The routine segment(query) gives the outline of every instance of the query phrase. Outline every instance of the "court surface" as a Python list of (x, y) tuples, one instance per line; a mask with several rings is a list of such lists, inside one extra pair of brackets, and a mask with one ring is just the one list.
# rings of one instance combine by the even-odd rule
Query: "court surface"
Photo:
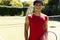
[[(5, 16), (1, 17), (0, 15), (0, 40), (24, 40), (24, 21), (25, 23), (24, 19), (25, 21), (25, 17), (15, 16)], [(51, 33), (47, 33), (50, 34), (48, 36), (48, 40), (55, 40), (56, 38), (54, 34), (53, 35), (54, 32), (57, 36), (57, 39), (60, 40), (59, 36), (60, 38), (60, 26), (59, 28), (60, 24), (59, 26), (60, 22), (56, 21), (49, 21), (48, 24), (49, 28), (48, 26), (48, 31), (52, 31), (53, 33), (49, 32)], [(51, 28), (52, 27), (54, 28)]]

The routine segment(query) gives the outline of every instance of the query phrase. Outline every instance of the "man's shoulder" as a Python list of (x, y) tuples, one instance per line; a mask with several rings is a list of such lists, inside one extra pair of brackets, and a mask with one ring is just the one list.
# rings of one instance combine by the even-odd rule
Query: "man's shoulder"
[(32, 17), (33, 13), (27, 15), (28, 17)]
[(48, 17), (46, 14), (41, 13), (43, 15), (41, 16)]
[(42, 13), (42, 17), (46, 19), (47, 20), (48, 20), (48, 16), (47, 15)]

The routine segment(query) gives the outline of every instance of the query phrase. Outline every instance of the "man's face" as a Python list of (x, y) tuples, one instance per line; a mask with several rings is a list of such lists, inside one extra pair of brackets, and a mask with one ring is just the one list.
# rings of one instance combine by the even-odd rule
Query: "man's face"
[(42, 9), (42, 4), (40, 3), (36, 3), (34, 6), (35, 11), (41, 11)]

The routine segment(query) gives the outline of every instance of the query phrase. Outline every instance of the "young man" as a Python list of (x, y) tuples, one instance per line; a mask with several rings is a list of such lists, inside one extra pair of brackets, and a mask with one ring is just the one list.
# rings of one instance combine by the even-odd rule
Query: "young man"
[[(45, 14), (41, 13), (42, 8), (43, 6), (43, 2), (41, 1), (34, 1), (33, 6), (34, 4), (34, 13), (28, 15), (25, 20), (25, 31), (24, 29), (25, 36), (25, 40), (47, 40), (47, 34), (46, 36), (45, 32), (47, 32), (47, 24), (48, 18)], [(28, 39), (28, 30), (30, 27), (30, 34)], [(44, 35), (44, 33), (45, 34), (45, 38)]]

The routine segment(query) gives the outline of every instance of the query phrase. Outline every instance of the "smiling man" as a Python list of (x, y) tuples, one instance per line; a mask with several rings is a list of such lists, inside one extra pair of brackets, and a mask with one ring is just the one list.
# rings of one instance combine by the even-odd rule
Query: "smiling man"
[[(25, 36), (25, 40), (47, 40), (47, 34), (46, 36), (47, 28), (48, 28), (47, 25), (48, 19), (47, 15), (46, 15), (42, 13), (41, 12), (41, 11), (43, 7), (43, 2), (41, 1), (34, 1), (33, 6), (34, 4), (34, 12), (33, 13), (28, 15), (27, 17), (26, 15), (25, 23), (25, 27), (24, 32)], [(30, 27), (30, 31), (29, 38), (28, 37), (28, 30)], [(45, 33), (45, 38), (44, 36)]]

